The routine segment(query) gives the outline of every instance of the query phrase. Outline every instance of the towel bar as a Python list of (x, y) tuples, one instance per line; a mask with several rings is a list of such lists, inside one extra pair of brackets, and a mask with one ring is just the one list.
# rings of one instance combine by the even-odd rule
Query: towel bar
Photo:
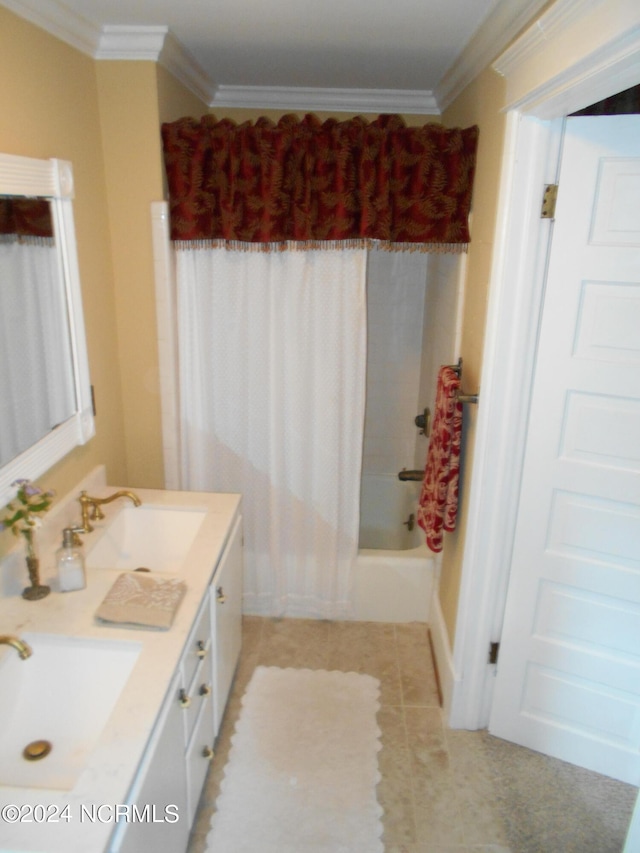
[[(455, 398), (461, 403), (466, 404), (468, 403), (473, 404), (478, 404), (479, 400), (479, 394), (467, 394), (461, 391), (459, 391)], [(457, 373), (458, 377), (461, 378), (462, 372), (462, 366), (463, 362), (461, 356), (456, 365), (448, 365), (453, 371)]]

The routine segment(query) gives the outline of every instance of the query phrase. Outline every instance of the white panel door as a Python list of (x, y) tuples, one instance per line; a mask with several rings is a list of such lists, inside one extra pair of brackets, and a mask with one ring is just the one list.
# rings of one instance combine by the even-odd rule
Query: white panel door
[(640, 783), (640, 116), (568, 118), (562, 156), (558, 199), (541, 324), (510, 581), (490, 723), (492, 734), (636, 785)]

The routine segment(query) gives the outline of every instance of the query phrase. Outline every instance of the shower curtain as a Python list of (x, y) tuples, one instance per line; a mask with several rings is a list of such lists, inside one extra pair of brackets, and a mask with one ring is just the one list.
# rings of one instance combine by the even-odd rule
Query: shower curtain
[(350, 616), (352, 565), (357, 552), (366, 362), (366, 249), (266, 252), (192, 248), (176, 250), (180, 378), (181, 459), (183, 488), (242, 493), (245, 530), (245, 612), (263, 615), (341, 619)]

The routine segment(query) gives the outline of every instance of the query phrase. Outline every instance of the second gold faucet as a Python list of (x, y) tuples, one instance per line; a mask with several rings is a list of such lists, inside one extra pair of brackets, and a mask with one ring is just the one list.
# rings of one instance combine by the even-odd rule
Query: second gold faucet
[(105, 498), (98, 498), (88, 495), (86, 491), (82, 491), (79, 500), (81, 506), (82, 526), (84, 532), (91, 532), (94, 528), (90, 521), (100, 520), (104, 518), (104, 514), (100, 508), (101, 505), (107, 504), (119, 498), (127, 498), (137, 507), (141, 506), (141, 501), (137, 495), (133, 492), (125, 490), (120, 490)]
[(17, 651), (20, 658), (24, 660), (31, 656), (32, 650), (28, 643), (12, 635), (2, 635), (0, 638), (0, 644), (5, 644), (11, 646)]

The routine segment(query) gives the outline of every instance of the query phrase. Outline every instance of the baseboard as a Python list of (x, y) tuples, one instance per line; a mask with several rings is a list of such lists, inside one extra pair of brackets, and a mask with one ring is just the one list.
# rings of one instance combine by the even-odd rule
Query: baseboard
[(427, 629), (430, 650), (434, 671), (437, 693), (440, 707), (442, 708), (444, 704), (442, 689), (438, 666), (437, 660), (435, 655), (433, 639), (432, 633), (430, 628)]
[(453, 658), (447, 631), (436, 587), (432, 595), (429, 621), (432, 647), (432, 651), (438, 672), (442, 697), (442, 705), (447, 721), (451, 717), (455, 687), (459, 680), (456, 676)]

